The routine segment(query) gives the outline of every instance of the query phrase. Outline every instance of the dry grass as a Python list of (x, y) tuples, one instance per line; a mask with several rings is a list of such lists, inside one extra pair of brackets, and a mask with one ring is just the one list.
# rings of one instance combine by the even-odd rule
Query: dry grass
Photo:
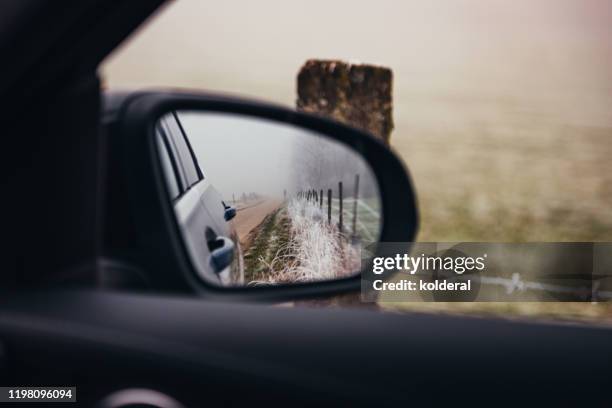
[[(360, 269), (360, 253), (340, 237), (335, 226), (327, 224), (320, 208), (300, 199), (293, 199), (286, 205), (286, 218), (287, 222), (281, 231), (272, 232), (275, 228), (266, 228), (270, 223), (264, 223), (263, 230), (258, 234), (267, 234), (270, 242), (267, 246), (267, 256), (261, 255), (255, 255), (261, 271), (256, 277), (251, 280), (251, 284), (310, 282), (324, 280), (331, 280), (347, 276)], [(276, 235), (289, 233), (288, 239), (279, 241)], [(279, 245), (274, 245), (275, 242), (283, 242)], [(289, 231), (284, 230), (289, 227)]]

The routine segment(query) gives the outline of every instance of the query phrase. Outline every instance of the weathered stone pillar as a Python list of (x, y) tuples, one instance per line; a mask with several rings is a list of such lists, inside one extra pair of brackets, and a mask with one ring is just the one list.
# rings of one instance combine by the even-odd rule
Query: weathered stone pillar
[(297, 79), (297, 109), (326, 116), (357, 128), (368, 131), (388, 144), (393, 127), (392, 110), (392, 70), (385, 67), (363, 64), (353, 64), (336, 60), (308, 60), (300, 69)]

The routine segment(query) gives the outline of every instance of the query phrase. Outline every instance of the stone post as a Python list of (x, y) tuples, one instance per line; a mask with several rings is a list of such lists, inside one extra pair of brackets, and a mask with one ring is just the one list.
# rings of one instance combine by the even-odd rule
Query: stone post
[(303, 111), (326, 116), (360, 129), (365, 130), (384, 141), (388, 146), (393, 128), (392, 109), (392, 72), (390, 68), (365, 64), (354, 64), (336, 60), (314, 60), (309, 60), (301, 67), (297, 79), (297, 108)]

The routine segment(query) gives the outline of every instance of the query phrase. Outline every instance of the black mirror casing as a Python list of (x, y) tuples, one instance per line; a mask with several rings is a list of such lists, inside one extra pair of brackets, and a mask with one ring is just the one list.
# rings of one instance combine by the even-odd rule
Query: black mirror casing
[[(112, 166), (109, 172), (109, 189), (114, 192), (107, 202), (107, 217), (121, 217), (130, 224), (128, 229), (133, 242), (125, 242), (119, 250), (111, 239), (119, 234), (106, 234), (107, 253), (111, 257), (136, 266), (145, 275), (149, 286), (158, 291), (193, 292), (214, 297), (280, 301), (299, 298), (320, 296), (360, 289), (360, 275), (334, 281), (244, 288), (223, 288), (210, 285), (198, 278), (188, 254), (175, 218), (163, 174), (154, 138), (155, 122), (166, 112), (181, 110), (195, 110), (239, 114), (289, 124), (321, 133), (350, 147), (364, 158), (375, 173), (381, 196), (383, 214), (381, 242), (413, 242), (418, 228), (418, 214), (415, 194), (407, 171), (399, 158), (380, 141), (367, 133), (325, 118), (269, 104), (224, 96), (206, 94), (175, 92), (139, 92), (127, 94), (111, 93), (106, 95), (104, 120)], [(118, 211), (120, 199), (128, 203), (129, 215)]]
[(236, 215), (236, 209), (233, 207), (226, 207), (224, 211), (224, 217), (225, 221), (229, 221), (233, 219)]

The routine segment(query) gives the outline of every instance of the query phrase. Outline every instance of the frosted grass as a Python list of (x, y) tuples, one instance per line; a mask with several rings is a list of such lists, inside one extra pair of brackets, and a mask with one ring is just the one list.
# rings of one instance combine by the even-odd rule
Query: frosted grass
[(345, 238), (340, 235), (336, 226), (328, 223), (326, 215), (317, 205), (301, 199), (293, 199), (287, 203), (287, 215), (291, 222), (291, 238), (288, 243), (279, 249), (267, 266), (269, 271), (266, 281), (260, 281), (252, 283), (274, 283), (307, 282), (336, 279), (353, 275), (360, 269), (360, 253), (359, 248), (351, 245)]

